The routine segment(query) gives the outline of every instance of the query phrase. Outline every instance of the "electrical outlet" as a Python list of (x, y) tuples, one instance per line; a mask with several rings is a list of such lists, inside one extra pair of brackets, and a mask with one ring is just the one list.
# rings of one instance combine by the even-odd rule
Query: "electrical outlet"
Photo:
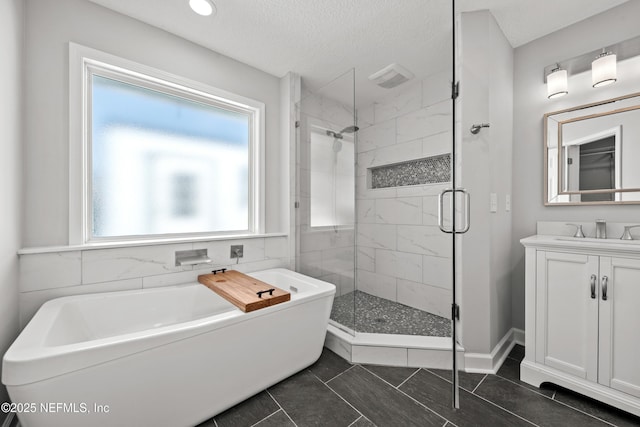
[(510, 212), (511, 210), (511, 195), (509, 194), (507, 194), (505, 198), (505, 210), (506, 212)]
[(230, 257), (231, 259), (238, 258), (242, 258), (243, 256), (243, 245), (231, 245), (230, 253)]
[(496, 213), (498, 209), (498, 205), (497, 194), (495, 193), (490, 193), (490, 212), (495, 213)]

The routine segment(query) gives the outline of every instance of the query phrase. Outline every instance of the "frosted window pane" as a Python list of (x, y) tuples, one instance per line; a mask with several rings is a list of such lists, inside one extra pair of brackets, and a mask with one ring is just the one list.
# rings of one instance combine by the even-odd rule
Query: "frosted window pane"
[(310, 160), (311, 164), (310, 179), (310, 223), (312, 227), (350, 225), (354, 224), (354, 203), (355, 193), (354, 170), (354, 143), (345, 136), (339, 141), (323, 133), (311, 132), (310, 145)]
[(234, 112), (95, 75), (92, 78), (92, 142), (91, 146), (93, 237), (104, 237), (249, 230), (249, 151), (250, 117), (248, 113)]

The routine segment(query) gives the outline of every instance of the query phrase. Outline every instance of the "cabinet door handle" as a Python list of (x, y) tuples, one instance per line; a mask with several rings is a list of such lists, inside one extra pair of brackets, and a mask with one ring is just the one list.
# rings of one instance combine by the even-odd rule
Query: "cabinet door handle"
[(596, 284), (597, 276), (594, 274), (591, 275), (590, 283), (591, 297), (592, 299), (596, 299)]
[(605, 301), (607, 300), (607, 294), (608, 278), (607, 276), (603, 276), (602, 279), (602, 300)]

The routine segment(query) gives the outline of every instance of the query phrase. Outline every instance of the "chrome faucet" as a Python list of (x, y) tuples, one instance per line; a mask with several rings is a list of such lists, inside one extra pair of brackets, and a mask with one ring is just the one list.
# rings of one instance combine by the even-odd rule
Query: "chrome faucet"
[(638, 227), (640, 227), (640, 225), (633, 225), (631, 226), (625, 226), (624, 228), (624, 232), (621, 238), (619, 239), (624, 240), (634, 240), (632, 235), (631, 234), (630, 230), (633, 228)]
[(585, 236), (582, 229), (582, 225), (581, 224), (577, 224), (567, 223), (566, 225), (570, 226), (574, 226), (576, 227), (576, 231), (573, 237), (580, 238), (584, 238)]
[(595, 237), (599, 239), (606, 239), (606, 221), (602, 219), (598, 219), (600, 220), (596, 220), (596, 235)]

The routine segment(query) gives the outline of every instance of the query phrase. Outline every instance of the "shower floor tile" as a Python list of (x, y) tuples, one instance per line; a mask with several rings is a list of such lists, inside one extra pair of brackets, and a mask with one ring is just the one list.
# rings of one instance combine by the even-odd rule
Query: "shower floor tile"
[[(449, 319), (382, 298), (357, 290), (335, 298), (331, 314), (331, 319), (358, 332), (373, 333), (447, 337), (451, 336), (451, 323)], [(354, 303), (356, 308), (355, 313), (356, 324), (354, 328)]]

